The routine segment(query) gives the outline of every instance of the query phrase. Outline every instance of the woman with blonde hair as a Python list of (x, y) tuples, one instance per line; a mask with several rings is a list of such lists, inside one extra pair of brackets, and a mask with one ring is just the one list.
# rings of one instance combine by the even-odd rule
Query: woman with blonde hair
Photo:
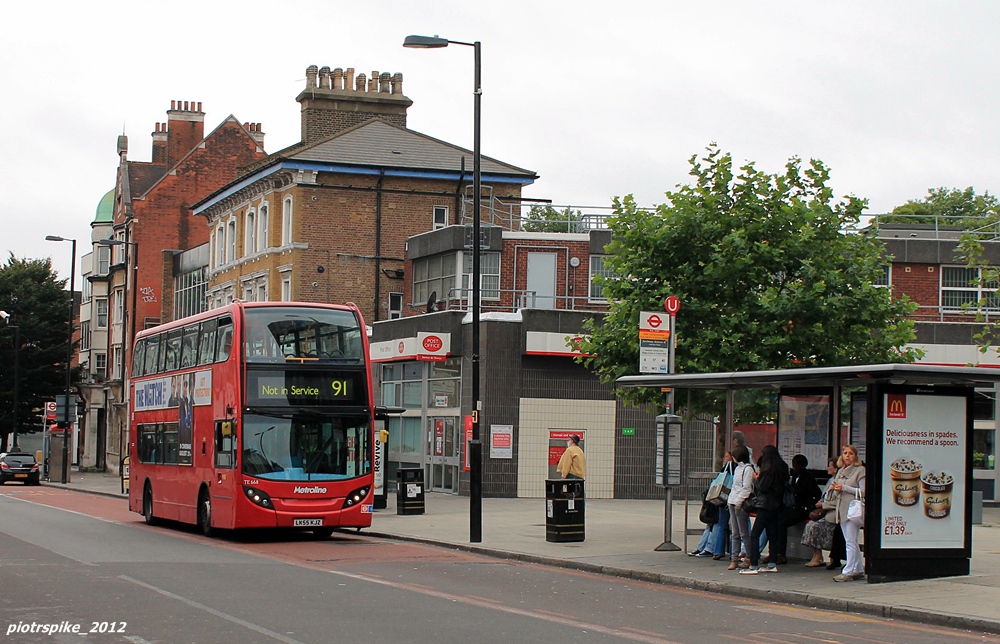
[(864, 578), (864, 564), (858, 542), (859, 531), (864, 521), (864, 516), (853, 518), (847, 516), (850, 503), (856, 499), (863, 502), (865, 495), (865, 482), (866, 474), (864, 465), (860, 462), (856, 447), (852, 445), (844, 445), (842, 452), (843, 466), (838, 470), (831, 488), (836, 494), (836, 519), (842, 530), (846, 544), (847, 559), (842, 573), (833, 578), (838, 582), (852, 581)]

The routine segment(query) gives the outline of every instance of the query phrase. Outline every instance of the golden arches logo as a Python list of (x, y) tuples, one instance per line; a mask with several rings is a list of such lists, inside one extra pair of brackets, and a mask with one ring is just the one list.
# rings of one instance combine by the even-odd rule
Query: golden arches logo
[(905, 395), (899, 394), (891, 394), (887, 396), (887, 418), (906, 418), (906, 400)]

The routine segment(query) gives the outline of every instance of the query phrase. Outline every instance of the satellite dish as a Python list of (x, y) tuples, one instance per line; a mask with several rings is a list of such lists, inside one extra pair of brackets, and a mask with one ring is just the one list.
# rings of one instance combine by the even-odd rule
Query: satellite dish
[(429, 296), (426, 305), (426, 313), (433, 312), (436, 305), (437, 301), (436, 291), (432, 291)]

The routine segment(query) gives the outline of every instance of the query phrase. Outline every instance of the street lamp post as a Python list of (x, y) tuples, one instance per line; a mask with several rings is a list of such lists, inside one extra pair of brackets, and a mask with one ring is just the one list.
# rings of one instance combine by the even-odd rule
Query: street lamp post
[(75, 280), (76, 240), (52, 235), (47, 235), (45, 240), (58, 242), (67, 241), (72, 242), (71, 273), (69, 288), (69, 302), (67, 351), (65, 381), (64, 434), (63, 438), (61, 483), (65, 485), (68, 481), (68, 445), (71, 432), (70, 408), (72, 381), (72, 370), (71, 365), (73, 341), (73, 307)]
[(13, 432), (11, 448), (12, 451), (19, 451), (18, 444), (18, 405), (19, 383), (19, 325), (9, 325), (10, 315), (5, 311), (0, 311), (0, 315), (7, 323), (9, 328), (13, 329), (15, 333), (14, 338), (14, 376), (12, 422), (13, 428)]
[(480, 437), (480, 414), (482, 405), (480, 399), (480, 303), (481, 291), (480, 282), (481, 226), (481, 155), (480, 151), (481, 79), (481, 44), (478, 40), (472, 43), (448, 40), (444, 38), (410, 35), (404, 39), (403, 47), (425, 49), (446, 47), (450, 44), (474, 47), (474, 148), (473, 189), (475, 202), (473, 224), (472, 301), (472, 437), (469, 446), (470, 478), (470, 542), (477, 543), (482, 542), (482, 445)]

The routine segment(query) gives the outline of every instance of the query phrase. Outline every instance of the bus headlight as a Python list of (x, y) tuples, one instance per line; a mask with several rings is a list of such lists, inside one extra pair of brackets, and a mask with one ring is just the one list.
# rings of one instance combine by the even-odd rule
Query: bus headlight
[(353, 491), (347, 495), (342, 508), (348, 508), (360, 503), (368, 496), (370, 487), (366, 486)]
[(248, 486), (244, 486), (244, 491), (247, 498), (255, 504), (267, 509), (273, 510), (273, 503), (268, 494), (256, 488)]

